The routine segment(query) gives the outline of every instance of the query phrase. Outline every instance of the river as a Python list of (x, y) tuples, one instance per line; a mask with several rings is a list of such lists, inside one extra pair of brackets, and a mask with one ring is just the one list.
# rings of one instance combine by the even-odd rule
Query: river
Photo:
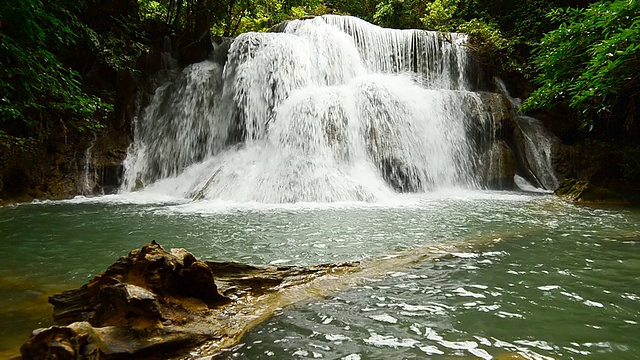
[(0, 207), (0, 357), (12, 355), (34, 328), (52, 325), (47, 295), (82, 285), (127, 252), (155, 239), (166, 248), (184, 247), (202, 259), (261, 264), (305, 265), (383, 257), (425, 246), (443, 247), (442, 258), (394, 270), (379, 279), (365, 279), (361, 285), (338, 293), (327, 293), (325, 299), (288, 308), (246, 335), (239, 346), (220, 356), (227, 359), (286, 358), (363, 359), (399, 358), (468, 359), (498, 357), (516, 353), (536, 359), (635, 359), (640, 352), (640, 211), (622, 208), (595, 208), (571, 205), (547, 194), (521, 192), (444, 190), (421, 195), (398, 195), (384, 202), (305, 203), (273, 205), (216, 201), (189, 201), (138, 193)]

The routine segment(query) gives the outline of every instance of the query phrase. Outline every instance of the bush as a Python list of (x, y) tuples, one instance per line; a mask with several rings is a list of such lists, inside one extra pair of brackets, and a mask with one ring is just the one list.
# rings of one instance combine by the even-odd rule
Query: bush
[(97, 97), (85, 93), (81, 86), (81, 77), (77, 72), (64, 64), (54, 51), (75, 46), (82, 25), (72, 11), (76, 11), (82, 2), (69, 1), (51, 2), (45, 3), (39, 0), (5, 0), (0, 7), (0, 94), (0, 126), (5, 136), (46, 138), (54, 128), (73, 129), (83, 131), (101, 128), (100, 115), (104, 115), (112, 108)]
[(636, 105), (640, 99), (640, 17), (640, 2), (631, 0), (600, 1), (584, 9), (558, 9), (550, 13), (550, 20), (560, 22), (559, 27), (545, 35), (535, 50), (533, 62), (537, 74), (534, 80), (540, 87), (524, 102), (523, 111), (541, 108), (553, 108), (559, 105), (567, 105), (580, 116), (582, 127), (590, 130), (599, 124), (604, 130), (629, 129), (634, 122), (637, 115)]

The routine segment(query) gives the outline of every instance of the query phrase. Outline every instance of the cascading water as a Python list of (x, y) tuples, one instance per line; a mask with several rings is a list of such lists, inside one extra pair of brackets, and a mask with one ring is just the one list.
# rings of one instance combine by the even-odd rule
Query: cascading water
[(132, 189), (142, 184), (149, 184), (159, 179), (176, 176), (188, 166), (202, 160), (223, 148), (227, 140), (229, 125), (223, 124), (224, 117), (218, 116), (218, 105), (222, 88), (221, 79), (222, 67), (212, 62), (207, 61), (187, 67), (175, 81), (166, 83), (157, 89), (150, 105), (143, 111), (135, 128), (135, 137), (124, 164), (125, 174), (122, 186), (126, 189)]
[(86, 195), (93, 195), (94, 193), (97, 178), (98, 178), (96, 170), (92, 163), (92, 150), (95, 144), (96, 139), (95, 134), (88, 148), (85, 150), (83, 166), (81, 186), (81, 194)]
[(463, 35), (411, 30), (383, 29), (352, 17), (324, 16), (304, 21), (291, 21), (285, 25), (282, 33), (245, 33), (234, 39), (225, 65), (207, 61), (189, 66), (171, 82), (159, 88), (136, 124), (134, 143), (125, 162), (125, 177), (122, 188), (126, 192), (144, 186), (146, 190), (191, 198), (275, 203), (309, 201), (318, 202), (376, 200), (396, 192), (419, 191), (449, 187), (482, 187), (483, 152), (492, 146), (478, 140), (478, 132), (491, 139), (492, 116), (478, 93), (473, 92), (472, 64)]

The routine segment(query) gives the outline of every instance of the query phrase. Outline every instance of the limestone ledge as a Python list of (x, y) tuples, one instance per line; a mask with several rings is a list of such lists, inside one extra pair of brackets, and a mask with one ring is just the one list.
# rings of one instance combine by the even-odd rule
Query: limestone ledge
[(301, 287), (319, 277), (357, 270), (357, 263), (312, 266), (308, 267), (250, 266), (231, 262), (223, 263), (200, 261), (184, 249), (163, 250), (155, 241), (118, 260), (104, 272), (79, 289), (67, 291), (50, 297), (49, 301), (54, 307), (55, 326), (34, 331), (29, 341), (21, 347), (22, 359), (118, 359), (123, 358), (162, 359), (187, 356), (190, 351), (199, 346), (198, 354), (214, 354), (236, 343), (245, 332), (268, 317), (279, 308), (313, 295), (313, 293), (288, 293), (282, 290)]

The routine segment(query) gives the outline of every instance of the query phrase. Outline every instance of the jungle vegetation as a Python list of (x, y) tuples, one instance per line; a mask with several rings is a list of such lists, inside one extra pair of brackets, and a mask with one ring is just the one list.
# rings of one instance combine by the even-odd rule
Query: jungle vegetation
[(0, 161), (3, 153), (25, 152), (52, 141), (69, 141), (106, 128), (127, 128), (120, 102), (123, 92), (122, 85), (145, 74), (145, 59), (166, 35), (178, 38), (183, 49), (213, 36), (234, 36), (245, 31), (265, 31), (274, 25), (286, 20), (330, 13), (353, 15), (384, 27), (466, 32), (481, 61), (493, 66), (497, 72), (533, 84), (520, 93), (531, 96), (524, 102), (523, 111), (561, 111), (573, 131), (584, 137), (623, 137), (634, 144), (626, 155), (630, 163), (626, 176), (630, 179), (640, 179), (640, 148), (637, 144), (640, 98), (640, 6), (639, 0), (525, 0), (521, 1), (503, 0), (116, 0), (5, 0), (0, 3)]

